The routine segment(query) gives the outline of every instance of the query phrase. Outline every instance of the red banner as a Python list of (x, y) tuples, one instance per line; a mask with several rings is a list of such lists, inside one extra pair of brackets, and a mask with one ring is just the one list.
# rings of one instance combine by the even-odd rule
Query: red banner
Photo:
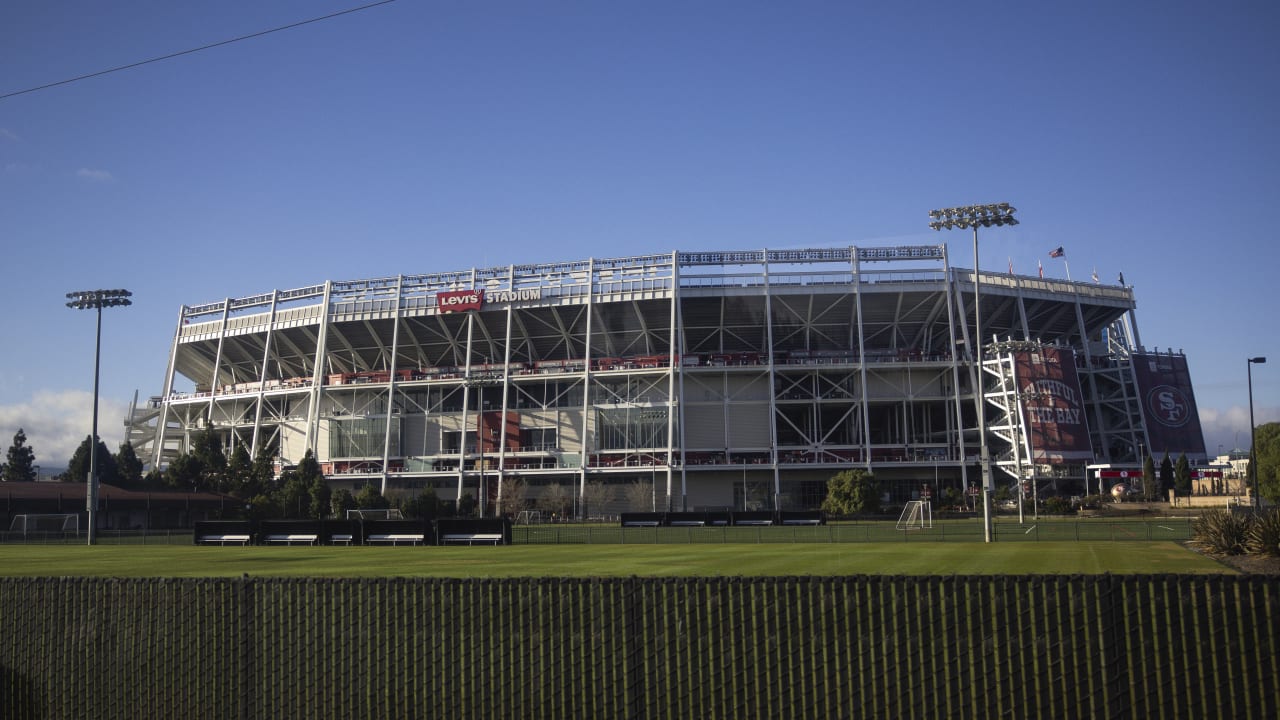
[(1150, 445), (1148, 452), (1157, 457), (1167, 452), (1172, 458), (1184, 453), (1190, 457), (1204, 457), (1206, 453), (1204, 441), (1185, 355), (1134, 353), (1131, 358)]
[(1037, 350), (1014, 352), (1015, 376), (1024, 418), (1030, 433), (1032, 457), (1036, 463), (1059, 464), (1070, 462), (1092, 460), (1093, 454), (1084, 409), (1083, 395), (1075, 367), (1074, 352), (1069, 348), (1046, 346)]
[(438, 312), (445, 313), (472, 310), (480, 310), (484, 300), (484, 290), (478, 289), (476, 290), (452, 291), (443, 291), (436, 294)]

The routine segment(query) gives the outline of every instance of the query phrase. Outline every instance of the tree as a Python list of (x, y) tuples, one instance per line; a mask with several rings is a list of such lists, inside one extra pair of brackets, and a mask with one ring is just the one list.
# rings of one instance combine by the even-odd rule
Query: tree
[(404, 499), (399, 505), (402, 512), (406, 517), (411, 518), (433, 519), (439, 516), (441, 504), (439, 499), (433, 490), (427, 490), (412, 497)]
[(197, 490), (216, 491), (224, 490), (227, 461), (220, 436), (212, 427), (206, 427), (192, 438), (191, 453), (198, 462), (198, 478), (195, 486)]
[(186, 452), (179, 455), (171, 460), (164, 474), (164, 481), (167, 486), (174, 489), (189, 490), (195, 491), (201, 489), (200, 484), (202, 480), (202, 467), (198, 458), (190, 452)]
[(571, 503), (571, 497), (562, 484), (554, 483), (547, 487), (539, 501), (539, 505), (554, 516), (561, 518), (565, 516)]
[(1143, 495), (1145, 500), (1154, 501), (1159, 497), (1159, 490), (1156, 479), (1154, 460), (1153, 456), (1147, 455), (1143, 461)]
[(1174, 467), (1174, 488), (1176, 496), (1181, 497), (1188, 497), (1193, 494), (1193, 490), (1191, 478), (1189, 462), (1185, 453), (1179, 455)]
[(23, 429), (19, 428), (13, 438), (13, 443), (8, 450), (7, 460), (3, 465), (3, 472), (0, 477), (4, 482), (34, 482), (37, 478), (37, 472), (35, 466), (35, 457), (33, 449), (25, 444), (27, 439)]
[[(88, 435), (74, 453), (63, 476), (64, 481), (81, 483), (85, 482), (89, 474), (90, 458), (90, 437)], [(96, 443), (96, 460), (99, 483), (112, 484), (118, 484), (119, 480), (114, 457), (99, 437)]]
[(253, 463), (249, 455), (247, 447), (243, 444), (237, 444), (228, 460), (224, 476), (223, 490), (236, 497), (246, 499), (261, 493), (262, 489), (261, 484), (255, 482)]
[(367, 484), (356, 494), (355, 499), (356, 504), (359, 509), (386, 509), (390, 507), (390, 504), (382, 494), (379, 488), (371, 484)]
[(331, 491), (321, 469), (312, 452), (308, 449), (296, 470), (299, 480), (307, 485), (310, 498), (310, 517), (318, 519), (324, 519), (330, 509), (331, 501)]
[(1280, 502), (1280, 423), (1271, 422), (1256, 427), (1254, 433), (1256, 441), (1251, 453), (1250, 472), (1255, 468), (1251, 467), (1256, 463), (1257, 481), (1260, 495), (1272, 502)]
[(457, 505), (456, 512), (456, 516), (461, 517), (474, 517), (478, 506), (475, 496), (468, 492), (463, 494)]
[(503, 479), (500, 502), (498, 504), (498, 515), (514, 515), (523, 509), (527, 495), (527, 486), (524, 480), (516, 477), (509, 477)]
[(1001, 484), (991, 493), (991, 501), (998, 506), (1014, 498), (1013, 490), (1007, 485)]
[(251, 478), (251, 488), (257, 488), (259, 492), (266, 492), (272, 487), (276, 480), (275, 475), (275, 465), (276, 451), (273, 444), (264, 444), (258, 448), (253, 460)]
[(954, 508), (963, 509), (965, 501), (964, 493), (961, 489), (953, 487), (947, 487), (942, 490), (942, 503), (944, 508)]
[(335, 517), (342, 518), (346, 518), (346, 512), (357, 508), (355, 500), (349, 490), (343, 488), (332, 493), (330, 502), (331, 508), (331, 515)]
[(637, 479), (626, 487), (624, 491), (624, 496), (628, 509), (633, 512), (650, 512), (656, 510), (655, 487), (653, 482), (640, 479)]
[(879, 512), (881, 491), (879, 483), (870, 472), (860, 469), (842, 471), (828, 480), (828, 493), (821, 506), (822, 511), (830, 515), (845, 516), (861, 513), (875, 514)]
[(591, 513), (601, 515), (607, 503), (612, 500), (613, 488), (600, 481), (593, 481), (586, 484), (583, 496), (583, 513), (584, 517)]
[(131, 442), (125, 441), (120, 447), (115, 457), (116, 464), (121, 486), (129, 488), (140, 488), (144, 486), (143, 475), (143, 463), (137, 456)]
[(309, 516), (311, 507), (310, 484), (296, 468), (283, 472), (280, 476), (278, 486), (270, 495), (281, 516), (287, 518), (304, 518)]
[(246, 513), (249, 519), (257, 521), (258, 520), (274, 518), (284, 515), (274, 500), (273, 496), (263, 493), (250, 498), (247, 502), (248, 507)]
[(1157, 500), (1167, 500), (1169, 491), (1174, 489), (1175, 482), (1173, 462), (1170, 459), (1167, 450), (1160, 464), (1158, 488), (1159, 486), (1159, 495)]

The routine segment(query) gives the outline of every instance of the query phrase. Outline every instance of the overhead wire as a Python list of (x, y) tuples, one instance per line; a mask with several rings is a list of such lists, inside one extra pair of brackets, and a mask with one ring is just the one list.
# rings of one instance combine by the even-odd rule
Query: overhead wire
[(81, 81), (195, 53), (222, 46), (279, 32), (392, 3), (397, 0), (379, 0), (379, 1), (278, 27), (241, 36), (182, 51), (177, 52), (71, 78), (0, 95), (0, 100)]

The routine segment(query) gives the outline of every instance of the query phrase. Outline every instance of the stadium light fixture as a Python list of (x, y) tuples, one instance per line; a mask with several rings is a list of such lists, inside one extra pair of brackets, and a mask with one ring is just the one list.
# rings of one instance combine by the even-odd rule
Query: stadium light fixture
[(984, 528), (984, 541), (993, 542), (991, 507), (992, 482), (984, 416), (984, 400), (982, 392), (982, 361), (984, 353), (980, 315), (980, 281), (978, 239), (978, 227), (1017, 225), (1019, 221), (1012, 216), (1017, 210), (1008, 203), (964, 206), (929, 211), (929, 227), (937, 231), (956, 228), (973, 230), (975, 331), (972, 351), (977, 370), (976, 375), (977, 384), (974, 388), (980, 447), (980, 469), (982, 476), (982, 485)]
[(97, 446), (98, 442), (97, 427), (98, 421), (100, 348), (102, 308), (107, 307), (127, 306), (132, 304), (130, 291), (122, 289), (71, 292), (65, 295), (70, 301), (65, 304), (72, 309), (95, 309), (97, 313), (95, 343), (93, 403), (92, 408), (92, 427), (89, 446), (89, 471), (86, 480), (86, 508), (88, 515), (87, 544), (92, 546), (96, 541), (96, 516), (98, 501)]
[(1250, 451), (1249, 470), (1252, 482), (1253, 504), (1256, 513), (1261, 510), (1261, 500), (1259, 492), (1256, 463), (1257, 459), (1256, 446), (1256, 435), (1251, 376), (1252, 364), (1266, 364), (1266, 357), (1260, 356), (1247, 359), (1248, 388), (1250, 413), (1251, 447)]

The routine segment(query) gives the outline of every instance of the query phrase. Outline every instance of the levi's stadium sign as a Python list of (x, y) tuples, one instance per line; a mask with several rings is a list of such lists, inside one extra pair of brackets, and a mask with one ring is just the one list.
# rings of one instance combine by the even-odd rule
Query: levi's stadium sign
[(445, 291), (437, 293), (437, 305), (440, 312), (458, 312), (470, 310), (479, 310), (483, 304), (484, 296), (484, 290), (466, 290), (464, 291)]
[(438, 311), (442, 313), (457, 312), (472, 310), (480, 310), (486, 301), (493, 303), (508, 303), (522, 301), (541, 300), (541, 288), (532, 289), (505, 291), (494, 291), (487, 295), (484, 289), (455, 291), (443, 291), (436, 294)]

